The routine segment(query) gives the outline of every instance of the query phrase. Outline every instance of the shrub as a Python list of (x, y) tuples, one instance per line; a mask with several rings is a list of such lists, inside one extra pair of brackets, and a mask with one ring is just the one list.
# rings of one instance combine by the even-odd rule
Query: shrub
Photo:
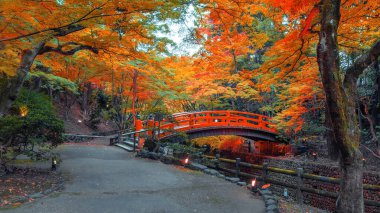
[(9, 153), (13, 153), (13, 157), (21, 153), (26, 154), (32, 157), (37, 157), (41, 155), (41, 152), (46, 152), (46, 146), (53, 147), (62, 142), (62, 134), (64, 131), (63, 122), (57, 115), (51, 102), (47, 96), (43, 94), (23, 89), (10, 110), (10, 114), (0, 118), (0, 136), (1, 154), (0, 158), (3, 163), (8, 160), (10, 157)]

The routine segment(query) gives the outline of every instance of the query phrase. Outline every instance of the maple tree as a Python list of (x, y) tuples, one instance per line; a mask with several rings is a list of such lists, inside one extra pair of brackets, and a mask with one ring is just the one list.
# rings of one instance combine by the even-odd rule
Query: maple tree
[[(256, 91), (267, 92), (274, 92), (278, 103), (273, 110), (276, 114), (275, 120), (284, 127), (296, 132), (301, 129), (304, 121), (303, 115), (311, 110), (323, 109), (325, 96), (327, 134), (331, 153), (335, 159), (340, 156), (342, 176), (341, 190), (336, 209), (340, 212), (363, 212), (362, 177), (362, 158), (359, 150), (360, 136), (356, 108), (356, 82), (360, 74), (377, 60), (379, 54), (378, 37), (378, 20), (379, 8), (374, 1), (320, 1), (316, 0), (304, 1), (279, 1), (271, 0), (240, 2), (241, 1), (221, 1), (205, 2), (211, 18), (209, 30), (216, 32), (206, 35), (206, 49), (208, 42), (222, 43), (224, 33), (234, 32), (233, 23), (240, 26), (246, 24), (253, 30), (256, 26), (251, 26), (252, 20), (243, 17), (248, 14), (260, 14), (271, 18), (273, 25), (283, 35), (270, 45), (266, 46), (264, 53), (264, 61), (260, 67), (249, 74), (247, 78), (254, 81), (248, 82)], [(223, 51), (229, 45), (225, 43), (221, 45), (210, 45), (215, 51), (206, 51), (207, 62), (214, 60), (214, 66), (205, 72), (208, 78), (215, 84), (216, 75), (222, 73), (224, 80), (238, 71), (229, 65), (233, 63), (227, 57), (235, 52)], [(352, 64), (340, 64), (340, 56), (355, 53), (359, 56)], [(224, 88), (218, 88), (220, 93), (231, 94), (231, 89), (225, 83)], [(222, 54), (218, 54), (218, 49), (222, 49)], [(245, 41), (241, 38), (236, 44)], [(308, 106), (314, 101), (313, 107)], [(237, 34), (243, 35), (243, 30)], [(225, 72), (226, 68), (231, 74)]]
[[(362, 173), (362, 156), (359, 150), (360, 135), (357, 123), (356, 102), (356, 80), (361, 73), (377, 59), (379, 50), (377, 38), (378, 32), (373, 26), (377, 23), (376, 17), (379, 8), (369, 2), (346, 1), (342, 3), (338, 1), (305, 1), (301, 4), (270, 2), (274, 7), (282, 9), (278, 16), (289, 15), (288, 19), (294, 26), (281, 42), (288, 40), (286, 44), (296, 49), (292, 51), (287, 51), (277, 55), (281, 63), (276, 60), (268, 64), (268, 66), (285, 64), (277, 75), (283, 78), (290, 73), (294, 73), (295, 68), (305, 66), (303, 60), (310, 60), (310, 54), (315, 58), (318, 65), (326, 98), (326, 110), (327, 130), (332, 129), (329, 140), (335, 157), (340, 155), (342, 178), (340, 194), (337, 204), (337, 212), (363, 212)], [(368, 49), (374, 44), (372, 48), (358, 57), (352, 65), (342, 67), (339, 60), (339, 50), (343, 53), (353, 51), (358, 48)], [(299, 21), (300, 14), (305, 14), (305, 18)], [(318, 43), (317, 53), (316, 57), (314, 47)], [(359, 27), (355, 27), (358, 23), (361, 23)], [(273, 45), (275, 49), (280, 46)], [(290, 61), (285, 63), (282, 61)]]
[(157, 21), (180, 16), (180, 10), (171, 9), (183, 5), (181, 1), (170, 2), (162, 1), (146, 1), (142, 4), (138, 1), (120, 1), (116, 0), (108, 1), (59, 1), (55, 2), (33, 1), (25, 1), (21, 0), (15, 1), (8, 0), (1, 3), (1, 39), (1, 57), (3, 62), (0, 68), (2, 72), (9, 76), (5, 87), (2, 91), (0, 102), (0, 114), (3, 115), (8, 109), (17, 96), (20, 89), (37, 56), (42, 55), (52, 59), (49, 53), (53, 53), (68, 56), (73, 55), (86, 58), (91, 64), (96, 57), (90, 54), (78, 52), (85, 50), (97, 54), (101, 58), (111, 54), (130, 59), (145, 59), (144, 55), (148, 53), (152, 54), (165, 48), (165, 39), (159, 39), (153, 35), (152, 31), (162, 27)]

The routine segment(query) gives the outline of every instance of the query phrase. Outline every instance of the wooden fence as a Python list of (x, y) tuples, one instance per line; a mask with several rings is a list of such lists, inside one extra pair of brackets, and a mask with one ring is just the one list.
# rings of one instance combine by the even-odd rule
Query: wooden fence
[[(292, 188), (296, 190), (296, 198), (299, 203), (303, 202), (302, 192), (306, 192), (315, 194), (327, 197), (337, 198), (339, 193), (322, 190), (307, 187), (303, 186), (303, 179), (309, 179), (318, 181), (326, 183), (339, 184), (341, 179), (330, 177), (322, 176), (308, 173), (304, 173), (303, 168), (297, 168), (297, 170), (291, 170), (273, 167), (269, 167), (267, 163), (263, 163), (263, 165), (249, 164), (251, 163), (241, 162), (240, 158), (236, 158), (236, 160), (223, 158), (220, 158), (218, 154), (214, 157), (215, 156), (202, 155), (206, 158), (211, 159), (214, 165), (210, 165), (211, 168), (233, 174), (237, 177), (243, 177), (247, 178), (256, 179), (264, 182), (287, 187)], [(268, 177), (268, 172), (272, 172), (296, 177), (297, 185), (291, 184), (284, 181), (275, 180)], [(256, 169), (262, 171), (262, 176), (258, 176), (240, 171), (242, 167)], [(380, 192), (380, 185), (363, 184), (363, 189), (373, 191)], [(364, 199), (364, 205), (380, 207), (380, 202), (372, 200)], [(220, 162), (234, 164), (235, 169), (230, 169), (221, 167)]]

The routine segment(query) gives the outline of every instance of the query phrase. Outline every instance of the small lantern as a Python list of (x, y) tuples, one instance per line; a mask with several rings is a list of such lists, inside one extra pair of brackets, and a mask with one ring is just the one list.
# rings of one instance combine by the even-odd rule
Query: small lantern
[(57, 161), (56, 157), (52, 157), (52, 165), (51, 170), (54, 171), (57, 169)]
[(22, 105), (24, 106), (21, 106), (19, 110), (20, 110), (20, 115), (21, 117), (25, 117), (28, 113), (28, 111), (29, 111), (27, 106), (26, 105)]
[(364, 158), (362, 158), (363, 166), (363, 168), (366, 164), (366, 159)]
[(316, 152), (312, 152), (312, 155), (315, 162), (317, 159), (317, 153)]
[(187, 158), (189, 157), (185, 158), (184, 163), (185, 165), (189, 163), (189, 158)]
[(254, 179), (253, 180), (252, 178), (251, 183), (248, 188), (250, 188), (251, 191), (255, 193), (256, 192), (258, 191), (257, 188), (258, 190), (257, 186), (257, 182), (256, 178)]

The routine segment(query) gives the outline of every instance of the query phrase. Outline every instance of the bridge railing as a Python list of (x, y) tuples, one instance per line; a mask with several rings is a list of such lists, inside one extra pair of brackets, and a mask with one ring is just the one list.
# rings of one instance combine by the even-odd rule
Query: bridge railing
[[(273, 133), (277, 133), (277, 131), (274, 127), (270, 117), (258, 114), (253, 113), (236, 111), (224, 110), (217, 111), (206, 111), (186, 113), (182, 113), (174, 114), (173, 117), (174, 123), (173, 121), (165, 120), (162, 121), (160, 127), (161, 130), (160, 137), (163, 137), (167, 135), (171, 134), (171, 130), (182, 131), (188, 131), (192, 129), (197, 129), (215, 127), (235, 127), (250, 128), (268, 132)], [(149, 127), (149, 121), (147, 128), (152, 127), (152, 121)]]

